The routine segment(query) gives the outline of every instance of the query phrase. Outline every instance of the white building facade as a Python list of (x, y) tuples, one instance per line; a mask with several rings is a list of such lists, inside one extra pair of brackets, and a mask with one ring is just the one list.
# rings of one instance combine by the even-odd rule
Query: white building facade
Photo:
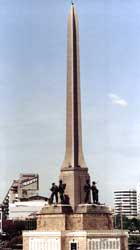
[(134, 189), (130, 189), (126, 190), (118, 190), (114, 191), (114, 200), (115, 212), (116, 216), (117, 214), (121, 214), (127, 216), (128, 218), (132, 218), (137, 216), (137, 191)]
[(9, 206), (9, 219), (14, 220), (24, 220), (28, 218), (30, 215), (30, 217), (35, 215), (35, 214), (39, 213), (42, 208), (47, 204), (47, 202), (43, 200), (37, 200), (39, 201), (34, 200), (36, 201), (30, 201), (10, 203)]
[(138, 183), (137, 186), (137, 214), (139, 218), (140, 216), (140, 183)]
[(9, 208), (10, 204), (17, 202), (19, 202), (26, 199), (27, 201), (30, 197), (38, 195), (39, 187), (39, 176), (38, 174), (30, 173), (26, 173), (24, 174), (20, 174), (19, 179), (13, 181), (6, 194), (2, 203), (4, 207), (4, 211), (3, 212), (5, 217), (8, 218), (9, 218)]

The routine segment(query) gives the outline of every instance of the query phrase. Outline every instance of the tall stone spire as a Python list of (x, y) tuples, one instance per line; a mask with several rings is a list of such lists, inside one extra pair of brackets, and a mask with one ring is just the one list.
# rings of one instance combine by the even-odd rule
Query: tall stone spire
[(67, 58), (67, 105), (66, 132), (66, 148), (65, 159), (64, 163), (62, 167), (64, 168), (69, 167), (75, 168), (80, 167), (86, 167), (86, 165), (84, 159), (82, 148), (82, 139), (81, 116), (81, 108), (80, 85), (80, 70), (79, 47), (79, 40), (78, 23), (78, 19), (74, 4), (72, 4), (71, 7), (68, 19), (68, 35)]
[(66, 183), (66, 194), (69, 196), (72, 207), (75, 208), (79, 204), (84, 202), (84, 186), (87, 179), (89, 179), (88, 171), (84, 159), (82, 147), (82, 137), (81, 114), (81, 108), (80, 85), (80, 67), (79, 44), (79, 38), (78, 23), (78, 19), (74, 4), (72, 3), (70, 11), (68, 18), (68, 30), (67, 65), (67, 101), (66, 124), (66, 148), (65, 157), (64, 161), (62, 165), (60, 178)]

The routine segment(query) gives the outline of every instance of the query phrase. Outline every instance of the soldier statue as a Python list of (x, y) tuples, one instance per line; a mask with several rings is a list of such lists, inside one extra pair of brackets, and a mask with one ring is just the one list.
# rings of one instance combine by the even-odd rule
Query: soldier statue
[(89, 203), (90, 201), (90, 190), (91, 190), (89, 178), (87, 181), (86, 179), (86, 184), (84, 185), (85, 197), (85, 203)]
[(52, 183), (52, 186), (50, 190), (52, 193), (51, 192), (50, 203), (52, 204), (54, 200), (54, 196), (55, 198), (55, 202), (58, 203), (58, 186), (54, 183)]
[(59, 191), (60, 196), (60, 200), (61, 204), (65, 204), (65, 198), (64, 191), (65, 193), (66, 184), (63, 183), (61, 179), (59, 182), (58, 192)]
[(96, 182), (93, 181), (92, 184), (91, 188), (92, 192), (92, 197), (93, 203), (99, 204), (98, 203), (98, 194), (99, 192), (96, 186)]

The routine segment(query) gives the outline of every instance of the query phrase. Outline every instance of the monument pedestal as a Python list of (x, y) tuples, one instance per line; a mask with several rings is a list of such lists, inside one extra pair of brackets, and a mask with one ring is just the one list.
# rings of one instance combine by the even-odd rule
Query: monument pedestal
[(41, 231), (45, 231), (72, 230), (98, 230), (102, 228), (102, 230), (108, 230), (113, 229), (112, 214), (108, 207), (102, 205), (82, 204), (78, 205), (76, 208), (76, 212), (73, 213), (72, 207), (69, 205), (63, 205), (59, 204), (57, 205), (50, 205), (46, 206), (42, 209), (40, 214), (38, 215), (37, 226), (37, 230)]
[(35, 231), (23, 232), (23, 249), (26, 250), (104, 250), (127, 250), (127, 232), (118, 230), (113, 230), (112, 216), (111, 212), (107, 206), (100, 205), (84, 204), (77, 205), (76, 212), (73, 213), (71, 205), (57, 205), (49, 205), (44, 207), (41, 212), (38, 216), (37, 223), (37, 230)]
[(86, 180), (90, 180), (90, 177), (88, 173), (88, 169), (86, 168), (77, 167), (76, 169), (72, 168), (66, 168), (61, 169), (61, 173), (59, 177), (63, 182), (63, 183), (67, 183), (66, 184), (65, 194), (69, 197), (71, 206), (75, 211), (75, 208), (77, 205), (78, 204), (84, 203), (85, 197), (84, 186), (86, 182)]

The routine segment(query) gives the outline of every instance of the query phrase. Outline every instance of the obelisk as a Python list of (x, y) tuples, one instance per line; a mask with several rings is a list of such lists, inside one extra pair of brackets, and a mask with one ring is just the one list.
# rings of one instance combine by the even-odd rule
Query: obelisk
[(82, 147), (82, 136), (81, 113), (81, 108), (80, 85), (80, 68), (79, 45), (79, 38), (78, 23), (78, 19), (74, 4), (72, 4), (68, 18), (68, 33), (67, 56), (67, 99), (66, 122), (66, 148), (65, 157), (64, 161), (62, 165), (60, 178), (66, 183), (66, 193), (70, 199), (70, 203), (74, 209), (78, 204), (84, 203), (84, 196), (85, 198), (84, 190), (84, 186), (86, 181), (89, 177), (88, 170), (84, 158)]
[(80, 76), (79, 53), (78, 22), (74, 5), (72, 5), (69, 16), (68, 25), (68, 46), (67, 79), (67, 110), (66, 133), (66, 152), (64, 161), (61, 170), (60, 178), (66, 185), (65, 194), (69, 196), (70, 204), (46, 204), (37, 216), (37, 230), (23, 231), (23, 249), (26, 250), (78, 250), (105, 250), (128, 250), (128, 234), (122, 230), (113, 230), (113, 224), (112, 213), (109, 207), (102, 204), (83, 204), (85, 199), (84, 186), (87, 179), (89, 180), (88, 170), (85, 163), (83, 155), (82, 146), (81, 115), (80, 90)]

